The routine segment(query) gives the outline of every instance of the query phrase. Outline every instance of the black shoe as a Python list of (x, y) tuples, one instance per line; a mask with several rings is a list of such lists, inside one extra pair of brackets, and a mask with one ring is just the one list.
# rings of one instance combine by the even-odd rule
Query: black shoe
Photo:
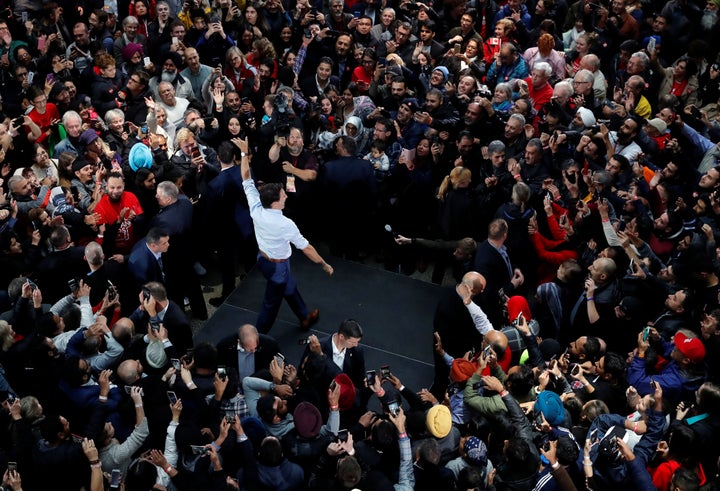
[(214, 297), (209, 299), (209, 304), (215, 307), (220, 307), (225, 301), (227, 297), (228, 296), (217, 296), (219, 297)]

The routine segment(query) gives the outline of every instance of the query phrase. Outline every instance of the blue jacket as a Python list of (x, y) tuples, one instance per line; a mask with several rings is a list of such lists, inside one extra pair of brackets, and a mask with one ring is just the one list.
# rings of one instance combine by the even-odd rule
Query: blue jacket
[(529, 73), (528, 65), (521, 55), (517, 54), (517, 58), (513, 64), (509, 65), (500, 64), (498, 67), (497, 61), (493, 61), (487, 74), (486, 81), (488, 85), (493, 87), (498, 83), (502, 82), (506, 83), (514, 79), (523, 79), (527, 77)]

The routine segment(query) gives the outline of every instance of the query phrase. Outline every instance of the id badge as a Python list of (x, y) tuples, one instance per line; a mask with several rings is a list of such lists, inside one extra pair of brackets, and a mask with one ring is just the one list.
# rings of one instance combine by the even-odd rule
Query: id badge
[(287, 176), (286, 185), (286, 192), (291, 193), (297, 192), (296, 191), (295, 180), (295, 176)]

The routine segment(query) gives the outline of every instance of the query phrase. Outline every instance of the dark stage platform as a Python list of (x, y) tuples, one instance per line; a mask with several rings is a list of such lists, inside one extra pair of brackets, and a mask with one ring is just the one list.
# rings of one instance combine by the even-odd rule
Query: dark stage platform
[[(441, 290), (439, 286), (360, 264), (330, 257), (328, 261), (334, 268), (335, 274), (330, 278), (316, 265), (310, 262), (302, 253), (296, 252), (292, 260), (293, 273), (298, 282), (300, 290), (309, 308), (320, 308), (320, 319), (311, 332), (322, 338), (332, 333), (344, 318), (355, 318), (365, 330), (361, 345), (364, 349), (367, 369), (378, 369), (382, 365), (389, 364), (392, 370), (408, 388), (416, 390), (431, 386), (433, 378), (432, 345), (432, 319)], [(223, 337), (235, 332), (244, 323), (255, 323), (265, 289), (265, 280), (255, 267), (195, 337), (195, 342), (208, 341), (215, 344)], [(298, 339), (306, 335), (300, 331), (298, 320), (284, 302), (278, 317), (269, 334), (276, 338), (289, 362), (297, 365), (304, 347), (298, 345)]]

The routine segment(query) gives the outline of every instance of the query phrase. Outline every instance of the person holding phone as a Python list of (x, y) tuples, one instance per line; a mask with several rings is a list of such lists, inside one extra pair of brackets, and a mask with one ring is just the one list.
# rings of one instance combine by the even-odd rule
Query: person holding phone
[(115, 429), (112, 423), (106, 423), (102, 441), (97, 439), (101, 466), (104, 472), (110, 472), (114, 469), (120, 469), (123, 476), (133, 460), (133, 455), (143, 444), (149, 435), (148, 420), (145, 413), (141, 387), (136, 386), (131, 387), (129, 396), (134, 405), (135, 411), (135, 425), (132, 432), (122, 443), (117, 440)]
[(221, 339), (217, 346), (217, 356), (218, 364), (237, 371), (241, 380), (245, 377), (251, 375), (259, 370), (268, 369), (275, 353), (279, 352), (280, 348), (278, 342), (271, 336), (259, 333), (256, 327), (251, 324), (244, 324), (235, 333)]

